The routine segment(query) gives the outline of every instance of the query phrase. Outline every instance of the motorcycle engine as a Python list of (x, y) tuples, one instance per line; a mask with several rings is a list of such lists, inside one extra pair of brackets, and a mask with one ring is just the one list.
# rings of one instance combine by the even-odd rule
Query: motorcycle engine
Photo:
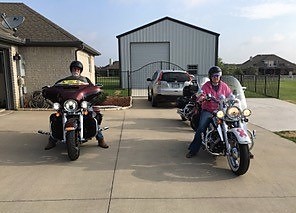
[(210, 134), (207, 135), (208, 141), (208, 148), (212, 153), (216, 153), (220, 154), (223, 153), (224, 149), (224, 145), (222, 141), (221, 141), (219, 136), (218, 131), (215, 130), (208, 133)]

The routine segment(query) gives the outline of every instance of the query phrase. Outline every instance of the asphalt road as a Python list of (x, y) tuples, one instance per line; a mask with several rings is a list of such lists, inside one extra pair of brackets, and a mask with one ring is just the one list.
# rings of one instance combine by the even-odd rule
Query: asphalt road
[(47, 136), (35, 133), (40, 129), (48, 131), (48, 117), (50, 112), (17, 111), (9, 112), (5, 111), (0, 114), (0, 212), (51, 212), (69, 212), (124, 213), (139, 212), (143, 213), (216, 212), (296, 212), (296, 170), (295, 161), (296, 145), (255, 124), (250, 124), (249, 128), (257, 130), (257, 137), (255, 146), (253, 150), (255, 157), (251, 162), (250, 168), (247, 174), (237, 177), (231, 172), (224, 157), (215, 158), (202, 151), (195, 158), (189, 159), (185, 158), (188, 146), (193, 136), (193, 132), (190, 128), (188, 122), (182, 122), (173, 107), (164, 106), (157, 108), (152, 108), (146, 100), (134, 100), (132, 109), (105, 111), (103, 125), (111, 127), (104, 134), (110, 148), (106, 150), (97, 147), (95, 139), (83, 144), (80, 157), (77, 161), (69, 162), (65, 147), (62, 143), (49, 152), (43, 149), (47, 142)]

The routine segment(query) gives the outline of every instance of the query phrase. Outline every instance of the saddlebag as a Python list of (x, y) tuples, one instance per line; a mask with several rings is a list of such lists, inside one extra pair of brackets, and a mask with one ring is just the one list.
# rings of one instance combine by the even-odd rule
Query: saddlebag
[(92, 117), (91, 114), (87, 114), (89, 115), (84, 115), (83, 118), (83, 131), (84, 137), (85, 139), (89, 139), (95, 136), (96, 136), (97, 130), (98, 126), (97, 128), (97, 123), (95, 119), (95, 118)]
[(62, 116), (58, 116), (58, 118), (55, 113), (54, 113), (50, 115), (50, 124), (52, 135), (55, 139), (63, 140), (63, 131)]

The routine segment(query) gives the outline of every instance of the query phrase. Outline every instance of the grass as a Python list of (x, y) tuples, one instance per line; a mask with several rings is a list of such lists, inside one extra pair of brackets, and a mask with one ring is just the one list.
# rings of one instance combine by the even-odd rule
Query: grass
[(276, 132), (274, 133), (284, 138), (292, 141), (296, 143), (296, 131), (282, 131), (278, 132)]
[(296, 80), (281, 80), (280, 85), (280, 99), (283, 100), (296, 104)]
[(120, 86), (120, 78), (115, 76), (111, 76), (113, 77), (97, 77), (96, 82), (99, 83), (103, 84), (103, 86), (102, 88), (106, 95), (109, 96), (120, 96), (120, 97), (124, 96), (128, 96), (128, 89), (122, 89)]
[[(281, 80), (280, 85), (280, 99), (286, 101), (296, 104), (296, 80)], [(278, 135), (282, 137), (292, 141), (296, 143), (296, 130), (294, 131), (286, 131), (274, 132)]]

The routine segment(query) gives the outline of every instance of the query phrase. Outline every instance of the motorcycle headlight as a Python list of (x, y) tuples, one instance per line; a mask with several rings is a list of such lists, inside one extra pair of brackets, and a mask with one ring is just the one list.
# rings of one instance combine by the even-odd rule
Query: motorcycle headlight
[(60, 105), (59, 103), (53, 103), (53, 109), (57, 111), (59, 110), (61, 106)]
[(220, 119), (222, 119), (224, 116), (224, 112), (220, 110), (216, 113), (216, 116)]
[(251, 110), (249, 109), (245, 109), (243, 110), (243, 114), (245, 117), (249, 117), (251, 114)]
[(82, 101), (81, 106), (82, 109), (87, 109), (88, 105), (88, 102), (86, 101)]
[(69, 100), (65, 101), (64, 105), (64, 109), (69, 112), (74, 112), (76, 111), (78, 107), (78, 103), (74, 100)]
[(228, 117), (233, 119), (238, 118), (241, 114), (241, 112), (239, 108), (235, 106), (230, 107), (228, 108), (226, 113)]

